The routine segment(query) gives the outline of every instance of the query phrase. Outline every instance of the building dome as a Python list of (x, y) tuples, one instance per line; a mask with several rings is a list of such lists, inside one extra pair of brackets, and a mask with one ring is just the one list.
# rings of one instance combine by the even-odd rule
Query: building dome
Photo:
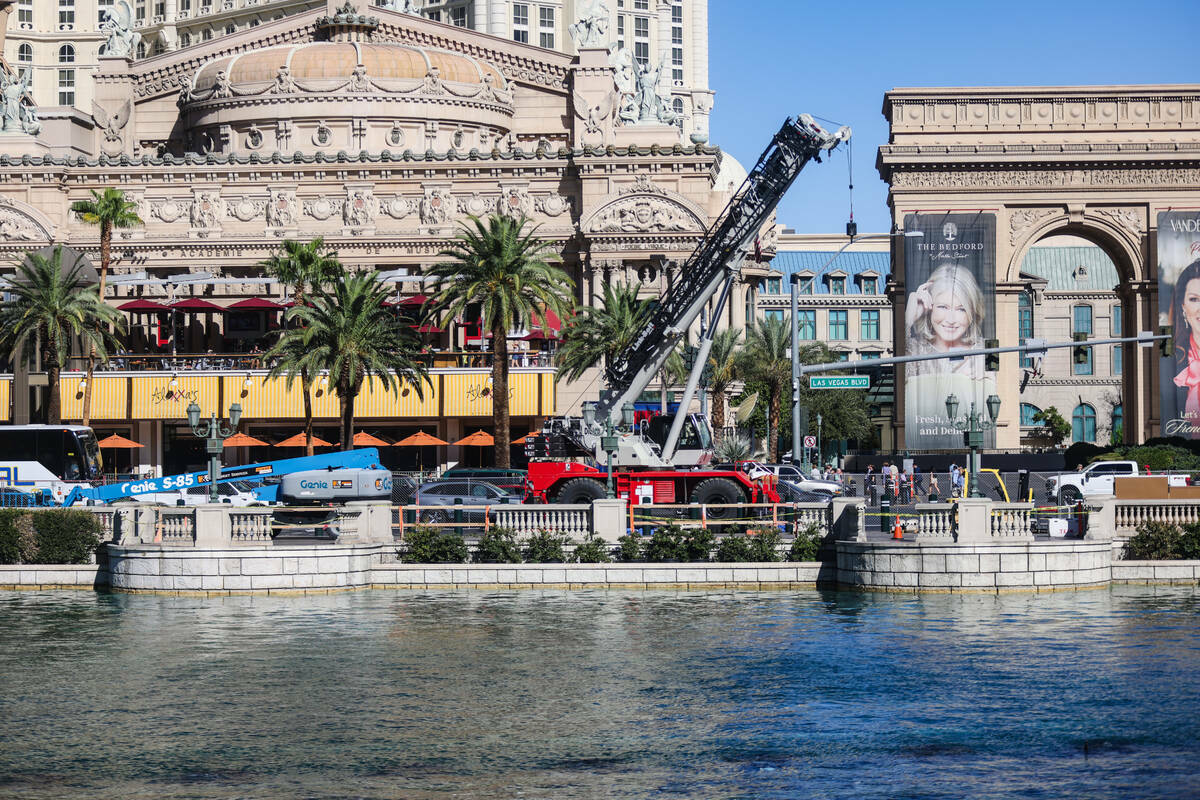
[(319, 19), (318, 32), (327, 38), (219, 56), (202, 65), (182, 87), (179, 101), (186, 148), (203, 153), (345, 152), (449, 152), (490, 151), (510, 130), (514, 111), (512, 89), (496, 65), (458, 52), (395, 42), (373, 40), (374, 18)]
[(430, 75), (434, 76), (449, 88), (462, 88), (461, 95), (471, 96), (470, 87), (480, 91), (486, 86), (504, 92), (507, 83), (494, 65), (461, 54), (389, 42), (308, 42), (274, 47), (217, 58), (204, 65), (195, 74), (189, 87), (190, 101), (202, 101), (214, 96), (237, 97), (268, 93), (278, 85), (282, 88), (293, 88), (296, 93), (328, 92), (357, 87), (363, 91), (401, 91), (422, 86)]

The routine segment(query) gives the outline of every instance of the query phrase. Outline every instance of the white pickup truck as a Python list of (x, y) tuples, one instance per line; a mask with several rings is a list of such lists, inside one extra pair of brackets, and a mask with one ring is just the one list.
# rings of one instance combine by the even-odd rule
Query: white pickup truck
[[(1148, 473), (1140, 471), (1137, 462), (1131, 461), (1101, 461), (1093, 463), (1080, 472), (1064, 473), (1047, 479), (1046, 486), (1047, 493), (1050, 498), (1062, 504), (1070, 505), (1085, 497), (1113, 494), (1115, 478), (1144, 476)], [(1189, 476), (1184, 474), (1168, 474), (1167, 478), (1170, 486), (1187, 486), (1189, 481)]]

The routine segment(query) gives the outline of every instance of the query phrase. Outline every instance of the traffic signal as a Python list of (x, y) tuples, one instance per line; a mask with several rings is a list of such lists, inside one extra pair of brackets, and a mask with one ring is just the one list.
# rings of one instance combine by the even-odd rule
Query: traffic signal
[[(1075, 364), (1080, 365), (1089, 363), (1089, 349), (1087, 346), (1077, 345), (1073, 349), (1073, 359)], [(1075, 332), (1072, 339), (1077, 342), (1087, 342), (1087, 334), (1083, 332)]]
[(1171, 357), (1173, 353), (1173, 326), (1160, 326), (1158, 331), (1160, 335), (1165, 335), (1167, 338), (1159, 340), (1160, 353), (1162, 357), (1167, 358)]
[[(1000, 353), (989, 353), (985, 355), (985, 371), (996, 372), (1000, 369)], [(999, 342), (995, 339), (987, 339), (984, 344), (985, 348), (990, 349), (999, 347)]]

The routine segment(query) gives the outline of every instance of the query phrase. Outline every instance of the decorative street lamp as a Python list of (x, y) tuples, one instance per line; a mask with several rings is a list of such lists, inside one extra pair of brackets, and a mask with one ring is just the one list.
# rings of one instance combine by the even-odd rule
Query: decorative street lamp
[[(612, 423), (611, 416), (606, 416), (604, 423), (604, 434), (601, 438), (601, 449), (607, 454), (607, 468), (606, 495), (609, 500), (616, 497), (613, 473), (613, 463), (614, 455), (619, 447), (619, 437)], [(626, 402), (622, 407), (622, 419), (624, 426), (632, 430), (636, 416), (634, 403)], [(588, 402), (583, 404), (582, 408), (585, 424), (589, 429), (596, 423), (596, 408), (595, 403)]]
[(979, 451), (983, 445), (983, 433), (995, 427), (1001, 404), (1000, 398), (994, 394), (985, 399), (989, 420), (984, 420), (978, 411), (975, 402), (971, 401), (969, 413), (962, 419), (957, 417), (959, 403), (957, 397), (952, 394), (946, 398), (946, 409), (950, 422), (956, 429), (964, 432), (964, 442), (970, 451), (968, 493), (969, 498), (982, 498), (978, 483), (978, 475), (980, 468), (980, 456)]
[(242, 413), (242, 406), (236, 402), (229, 407), (229, 424), (226, 428), (213, 412), (209, 421), (201, 423), (201, 407), (193, 401), (187, 408), (187, 417), (192, 433), (199, 438), (206, 439), (206, 450), (209, 456), (209, 495), (211, 503), (219, 503), (219, 497), (217, 483), (221, 468), (221, 455), (223, 451), (223, 442), (237, 431)]

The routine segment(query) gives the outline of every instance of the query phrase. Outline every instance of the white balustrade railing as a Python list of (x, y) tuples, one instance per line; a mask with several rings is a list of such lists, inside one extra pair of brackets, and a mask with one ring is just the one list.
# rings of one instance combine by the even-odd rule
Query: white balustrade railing
[(915, 509), (917, 517), (917, 539), (939, 539), (952, 540), (954, 535), (954, 505), (947, 503), (916, 504)]
[(1171, 500), (1134, 500), (1118, 499), (1113, 504), (1114, 536), (1124, 538), (1132, 536), (1136, 533), (1138, 526), (1145, 522), (1159, 522), (1171, 525), (1181, 525), (1200, 521), (1200, 503), (1193, 499)]
[(544, 505), (506, 506), (496, 508), (493, 519), (496, 526), (511, 529), (520, 535), (531, 535), (540, 531), (545, 531), (565, 535), (573, 539), (583, 540), (592, 532), (592, 505), (542, 504)]
[(229, 511), (231, 536), (233, 543), (270, 541), (273, 533), (272, 528), (273, 510), (269, 508), (241, 508)]
[(157, 537), (165, 544), (193, 544), (195, 540), (195, 515), (193, 509), (174, 509), (162, 508), (157, 510)]
[(101, 542), (111, 542), (115, 541), (115, 524), (117, 509), (110, 507), (85, 507), (81, 510), (87, 511), (97, 518), (101, 528), (100, 538)]
[(1032, 503), (994, 503), (991, 509), (991, 534), (992, 538), (1011, 539), (1019, 538), (1026, 539), (1033, 536), (1031, 527), (1032, 509)]

